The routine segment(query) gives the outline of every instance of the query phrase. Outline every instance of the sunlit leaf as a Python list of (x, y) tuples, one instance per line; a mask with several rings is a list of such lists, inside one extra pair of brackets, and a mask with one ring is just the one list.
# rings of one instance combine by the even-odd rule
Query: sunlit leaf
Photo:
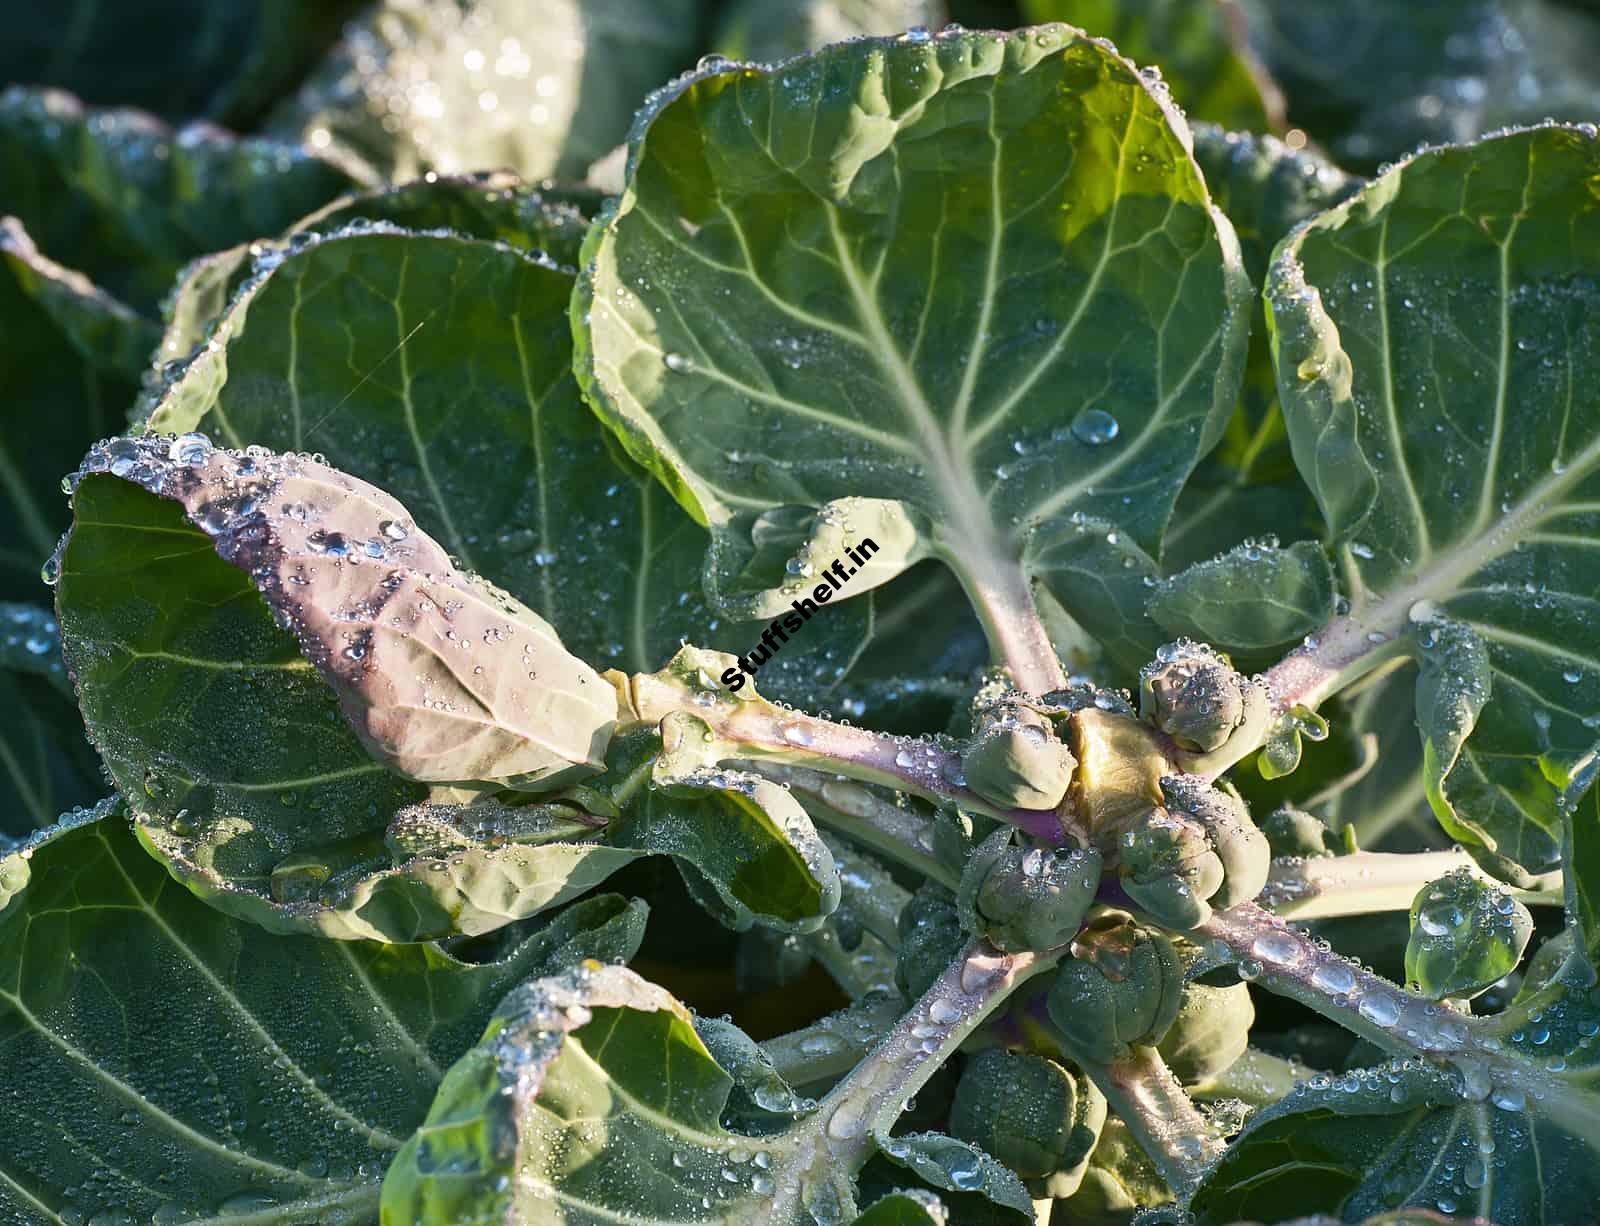
[(943, 24), (943, 0), (736, 0), (726, 6), (716, 38), (717, 51), (735, 59), (772, 62), (854, 37), (897, 34), (915, 27), (936, 28)]
[[(1487, 867), (1514, 878), (1553, 867), (1559, 852), (1558, 796), (1596, 744), (1593, 695), (1600, 684), (1600, 632), (1592, 575), (1600, 420), (1581, 391), (1597, 358), (1591, 328), (1600, 242), (1590, 228), (1567, 224), (1573, 209), (1587, 207), (1600, 156), (1592, 130), (1551, 127), (1501, 135), (1471, 147), (1431, 151), (1402, 164), (1280, 245), (1267, 286), (1275, 359), (1297, 465), (1322, 505), (1352, 608), (1294, 668), (1335, 669), (1392, 653), (1400, 634), (1423, 661), (1467, 633), (1487, 665), (1467, 703), (1439, 702), (1428, 668), (1419, 683), (1417, 713), (1436, 770), (1429, 797), (1447, 830), (1480, 853)], [(1441, 657), (1442, 675), (1461, 685), (1464, 670)]]
[[(1055, 26), (1007, 36), (958, 33), (851, 42), (773, 69), (711, 67), (659, 97), (636, 129), (625, 193), (592, 235), (577, 300), (579, 374), (596, 407), (628, 446), (730, 548), (753, 515), (857, 496), (899, 501), (923, 517), (929, 544), (983, 601), (1027, 530), (1081, 514), (1106, 518), (1147, 553), (1156, 550), (1179, 482), (1218, 433), (1233, 402), (1243, 342), (1245, 286), (1232, 233), (1211, 207), (1167, 101), (1106, 47)], [(792, 574), (777, 589), (797, 599), (812, 585)], [(1051, 590), (1075, 614), (1072, 583)]]

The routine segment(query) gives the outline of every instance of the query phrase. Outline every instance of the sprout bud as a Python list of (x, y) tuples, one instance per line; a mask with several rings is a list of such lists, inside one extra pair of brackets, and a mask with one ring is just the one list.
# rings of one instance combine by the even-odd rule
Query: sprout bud
[(1255, 898), (1265, 886), (1270, 869), (1271, 849), (1267, 839), (1254, 824), (1244, 803), (1232, 789), (1209, 786), (1195, 776), (1170, 776), (1160, 782), (1170, 810), (1181, 813), (1203, 826), (1224, 871), (1223, 883), (1207, 898), (1213, 908), (1224, 909)]
[(1182, 1000), (1183, 970), (1173, 942), (1161, 932), (1138, 925), (1126, 913), (1108, 910), (1083, 930), (1073, 944), (1073, 956), (1059, 967), (1047, 998), (1047, 1014), (1065, 1039), (1070, 1051), (1091, 1062), (1109, 1064), (1126, 1055), (1129, 1046), (1159, 1044), (1176, 1018)]
[(1269, 814), (1260, 826), (1274, 857), (1318, 857), (1340, 854), (1344, 849), (1339, 839), (1320, 817), (1285, 805)]
[(900, 942), (895, 979), (908, 998), (919, 998), (949, 966), (966, 942), (966, 936), (959, 919), (955, 900), (947, 889), (930, 883), (917, 890), (901, 910), (897, 923)]
[(1142, 670), (1140, 692), (1140, 714), (1168, 736), (1185, 755), (1185, 768), (1195, 773), (1218, 774), (1258, 747), (1266, 733), (1271, 714), (1270, 694), (1260, 680), (1246, 680), (1212, 649), (1182, 640), (1159, 649), (1156, 661)]
[(1225, 877), (1224, 865), (1212, 847), (1204, 827), (1179, 813), (1157, 808), (1142, 825), (1125, 833), (1119, 844), (1121, 885), (1131, 900), (1165, 927), (1187, 930), (1198, 927), (1211, 917), (1212, 909), (1207, 900), (1221, 888)]
[(1077, 761), (1069, 749), (1058, 740), (1049, 719), (1025, 708), (1004, 704), (983, 713), (981, 725), (963, 756), (962, 767), (969, 787), (986, 800), (1000, 807), (1051, 810), (1061, 803), (1071, 782)]
[(1245, 1052), (1255, 1015), (1248, 987), (1243, 981), (1220, 988), (1192, 982), (1183, 987), (1181, 1007), (1172, 1027), (1158, 1045), (1159, 1052), (1176, 1077), (1187, 1086), (1203, 1082), (1226, 1070)]
[(1098, 889), (1102, 863), (1100, 854), (1094, 850), (1053, 851), (1013, 846), (1014, 831), (1007, 828), (995, 831), (974, 853), (963, 874), (959, 898), (961, 916), (971, 930), (988, 938), (999, 949), (1008, 952), (1049, 949), (1068, 943), (1077, 933)]
[(1074, 1191), (1106, 1121), (1107, 1101), (1086, 1077), (1042, 1056), (991, 1049), (980, 1052), (967, 1062), (957, 1087), (948, 1122), (952, 1134), (987, 1151), (1023, 1178), (1050, 1180), (1049, 1195), (1066, 1195)]

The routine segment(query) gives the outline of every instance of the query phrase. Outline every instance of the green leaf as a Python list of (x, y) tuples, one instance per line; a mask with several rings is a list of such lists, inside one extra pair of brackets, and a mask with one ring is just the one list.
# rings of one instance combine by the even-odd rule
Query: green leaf
[(1195, 118), (1242, 129), (1282, 128), (1283, 99), (1249, 47), (1241, 14), (1232, 6), (1210, 0), (1022, 0), (1023, 15), (1029, 23), (1062, 21), (1112, 41), (1122, 53), (1138, 64), (1156, 66), (1178, 105)]
[(0, 212), (17, 215), (47, 254), (65, 259), (137, 310), (150, 315), (184, 263), (195, 256), (279, 231), (352, 185), (348, 176), (299, 148), (254, 138), (238, 138), (203, 123), (174, 131), (142, 112), (126, 110), (93, 111), (62, 92), (10, 89), (0, 98)]
[(855, 37), (893, 35), (916, 27), (935, 28), (943, 24), (943, 0), (735, 0), (725, 8), (716, 40), (717, 51), (734, 59), (772, 62)]
[(447, 175), (502, 165), (533, 181), (548, 176), (577, 180), (625, 137), (629, 119), (649, 91), (690, 62), (699, 44), (702, 5), (696, 0), (485, 0), (420, 7), (405, 0), (386, 0), (346, 27), (345, 37), (274, 121), (274, 130), (322, 150), (366, 181), (414, 178), (431, 169)]
[(1321, 547), (1312, 541), (1301, 541), (1282, 549), (1273, 541), (1249, 541), (1220, 556), (1194, 565), (1156, 584), (1148, 604), (1150, 616), (1172, 635), (1187, 635), (1229, 651), (1258, 651), (1290, 643), (1323, 624), (1334, 613), (1334, 576)]
[(630, 957), (642, 936), (644, 907), (611, 895), (579, 903), (490, 965), (469, 965), (428, 946), (401, 947), (277, 936), (220, 915), (174, 885), (159, 865), (139, 849), (114, 803), (63, 823), (0, 861), (1, 1024), (0, 1073), (8, 1087), (0, 1207), (15, 1221), (69, 1221), (121, 1214), (127, 1219), (363, 1223), (375, 1220), (382, 1172), (420, 1122), (446, 1068), (470, 1047), (500, 995), (528, 976), (552, 973), (581, 959)]
[[(1559, 851), (1558, 797), (1596, 743), (1590, 695), (1600, 680), (1600, 641), (1587, 572), (1596, 524), (1592, 500), (1600, 484), (1600, 416), (1579, 392), (1596, 361), (1583, 321), (1593, 312), (1600, 245), (1588, 229), (1567, 224), (1574, 210), (1588, 208), (1600, 154), (1592, 129), (1548, 127), (1501, 135), (1474, 146), (1429, 151), (1405, 162), (1279, 245), (1267, 291), (1277, 369), (1296, 462), (1322, 507), (1352, 606), (1349, 617), (1333, 623), (1317, 648), (1282, 666), (1311, 678), (1304, 702), (1393, 653), (1402, 630), (1447, 616), (1483, 640), (1494, 701), (1477, 713), (1456, 701), (1449, 734), (1430, 732), (1431, 711), (1418, 709), (1440, 775), (1429, 791), (1440, 818), (1494, 870), (1513, 877), (1553, 867)], [(1452, 766), (1446, 750), (1466, 735)]]
[(1534, 928), (1532, 916), (1523, 904), (1507, 892), (1482, 882), (1465, 868), (1425, 885), (1418, 893), (1410, 909), (1411, 931), (1406, 950), (1406, 980), (1431, 998), (1467, 998), (1477, 996), (1517, 968)]
[[(1243, 1219), (1271, 1221), (1318, 1210), (1354, 1222), (1387, 1210), (1413, 1207), (1493, 1221), (1501, 1226), (1580, 1226), (1591, 1221), (1600, 1190), (1595, 1158), (1597, 1095), (1584, 1081), (1594, 1073), (1592, 1040), (1579, 1045), (1584, 1030), (1595, 1026), (1595, 1008), (1575, 1002), (1558, 1017), (1531, 1025), (1551, 1051), (1582, 1059), (1583, 1071), (1539, 1076), (1525, 1084), (1497, 1083), (1483, 1065), (1470, 1060), (1468, 1073), (1417, 1060), (1311, 1079), (1279, 1102), (1262, 1110), (1223, 1156), (1191, 1203), (1199, 1226), (1217, 1226)], [(1523, 1039), (1518, 1061), (1536, 1051)]]
[(91, 442), (118, 429), (157, 336), (155, 328), (84, 278), (44, 257), (15, 218), (0, 218), (0, 376), (8, 401), (0, 416), (0, 519), (7, 527), (0, 539), (0, 599), (39, 600), (46, 595), (39, 574), (68, 518), (60, 502), (59, 481)]
[[(1231, 230), (1211, 208), (1168, 103), (1114, 52), (1058, 26), (1004, 36), (959, 33), (846, 43), (767, 71), (751, 67), (709, 69), (672, 86), (640, 116), (624, 193), (591, 235), (574, 311), (579, 376), (598, 412), (718, 539), (736, 539), (748, 516), (854, 496), (897, 500), (928, 522), (928, 544), (987, 602), (1021, 553), (1022, 534), (1077, 513), (1109, 519), (1146, 553), (1156, 550), (1177, 487), (1220, 428), (1234, 397), (1243, 341), (1245, 284)], [(1065, 584), (1052, 593), (1076, 616), (1076, 592)]]
[(854, 1220), (851, 1226), (944, 1226), (949, 1220), (945, 1207), (933, 1193), (913, 1189), (891, 1193), (874, 1202), (866, 1211)]
[[(1295, 471), (1279, 403), (1267, 329), (1259, 300), (1254, 307), (1248, 360), (1240, 401), (1217, 448), (1207, 456), (1181, 494), (1164, 543), (1163, 563), (1169, 571), (1207, 559), (1247, 539), (1321, 537), (1324, 528), (1314, 500)], [(1275, 137), (1225, 131), (1209, 123), (1196, 125), (1194, 153), (1218, 207), (1228, 216), (1238, 234), (1245, 265), (1253, 281), (1262, 281), (1274, 245), (1301, 221), (1349, 197), (1362, 182), (1310, 151), (1290, 149)]]
[(157, 6), (50, 4), (15, 12), (0, 57), (0, 80), (28, 82), (70, 89), (92, 103), (139, 106), (178, 119), (201, 115), (237, 127), (248, 127), (277, 95), (291, 86), (321, 51), (336, 38), (342, 22), (360, 8), (360, 0), (257, 0), (219, 6), (206, 0), (168, 0)]
[(58, 624), (50, 609), (0, 601), (0, 706), (8, 715), (0, 727), (0, 844), (6, 836), (20, 837), (49, 824), (68, 809), (93, 804), (106, 790), (95, 753), (86, 741), (64, 665)]
[(1287, 94), (1290, 119), (1322, 140), (1340, 160), (1368, 167), (1406, 155), (1421, 145), (1470, 140), (1510, 124), (1531, 124), (1547, 118), (1588, 122), (1595, 115), (1600, 83), (1594, 69), (1600, 31), (1592, 6), (1560, 0), (1469, 0), (1455, 4), (1409, 4), (1401, 0), (1371, 0), (1358, 6), (1313, 6), (1294, 0), (1246, 0), (1252, 42)]
[[(732, 623), (708, 611), (698, 582), (708, 537), (638, 468), (621, 456), (579, 397), (573, 376), (567, 307), (573, 274), (531, 253), (464, 237), (379, 228), (309, 235), (270, 257), (216, 326), (212, 344), (163, 392), (149, 419), (150, 430), (175, 433), (202, 429), (234, 445), (257, 444), (284, 451), (317, 450), (340, 468), (395, 494), (454, 555), (543, 614), (580, 658), (637, 672), (659, 668), (686, 637), (743, 652), (758, 644), (762, 626)], [(480, 207), (463, 184), (442, 180), (340, 204), (312, 228), (363, 218), (369, 203), (378, 219), (425, 220), (446, 213), (472, 226), (510, 227), (527, 218), (522, 243), (569, 244), (574, 218), (566, 206), (539, 205), (518, 189)], [(871, 608), (821, 611), (800, 639), (762, 670), (764, 690), (792, 701), (810, 701), (844, 676), (871, 634)], [(201, 296), (211, 272), (195, 271), (194, 293)]]
[(758, 1216), (776, 1226), (810, 1221), (808, 1207), (836, 1213), (853, 1202), (849, 1173), (827, 1163), (826, 1133), (815, 1116), (775, 1135), (752, 1137), (726, 1131), (721, 1120), (734, 1084), (696, 1034), (688, 1010), (669, 994), (624, 968), (593, 965), (520, 987), (502, 1002), (479, 1044), (449, 1071), (425, 1121), (398, 1156), (384, 1182), (383, 1221), (421, 1226), (549, 1221), (644, 1220), (659, 1223), (725, 1221)]

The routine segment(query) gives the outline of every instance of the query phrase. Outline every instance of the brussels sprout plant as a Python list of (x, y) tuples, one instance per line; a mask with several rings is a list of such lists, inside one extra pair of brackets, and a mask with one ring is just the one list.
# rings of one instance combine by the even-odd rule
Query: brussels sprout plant
[[(0, 1218), (15, 1223), (646, 1223), (883, 1224), (1365, 1222), (1580, 1226), (1600, 1218), (1600, 586), (1600, 136), (1582, 121), (1483, 130), (1527, 115), (1488, 68), (1447, 133), (1422, 51), (1389, 110), (1345, 108), (1307, 65), (1335, 37), (1289, 5), (1143, 1), (973, 6), (1010, 31), (948, 27), (932, 3), (832, 0), (385, 0), (364, 13), (291, 5), (175, 41), (216, 83), (101, 82), (113, 17), (20, 19), (6, 72), (252, 129), (251, 137), (18, 86), (0, 99), (0, 362), (12, 403), (0, 418), (0, 684), (9, 699), (0, 746)], [(1600, 37), (1600, 20), (1554, 1), (1480, 15), (1555, 109), (1600, 105), (1560, 45)], [(1441, 16), (1376, 4), (1397, 47), (1468, 36)], [(1414, 131), (1457, 143), (1395, 149)]]

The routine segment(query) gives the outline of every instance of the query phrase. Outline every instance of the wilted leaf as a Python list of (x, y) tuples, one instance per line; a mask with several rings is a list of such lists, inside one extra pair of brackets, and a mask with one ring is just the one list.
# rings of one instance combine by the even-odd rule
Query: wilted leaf
[(1283, 99), (1249, 46), (1244, 14), (1235, 0), (1022, 0), (1022, 11), (1028, 22), (1062, 21), (1080, 27), (1090, 34), (1110, 39), (1122, 53), (1141, 66), (1154, 66), (1184, 111), (1195, 118), (1251, 131), (1283, 127)]
[(533, 181), (550, 175), (576, 180), (625, 137), (629, 118), (650, 91), (692, 60), (702, 30), (699, 0), (473, 0), (438, 5), (421, 0), (384, 0), (346, 28), (344, 39), (274, 121), (275, 130), (323, 149), (367, 181), (414, 178), (429, 169), (448, 174), (505, 166)]
[(44, 257), (15, 218), (0, 218), (0, 377), (7, 399), (0, 413), (0, 521), (7, 525), (0, 537), (0, 599), (41, 600), (48, 595), (38, 576), (68, 518), (60, 499), (59, 481), (91, 442), (117, 430), (133, 400), (139, 375), (158, 336), (155, 327), (72, 271)]
[[(1485, 865), (1514, 878), (1552, 868), (1559, 851), (1558, 797), (1596, 744), (1593, 694), (1600, 683), (1600, 628), (1593, 611), (1592, 565), (1600, 426), (1592, 401), (1579, 394), (1597, 360), (1591, 328), (1600, 245), (1589, 228), (1567, 224), (1573, 209), (1587, 207), (1600, 149), (1591, 131), (1552, 127), (1499, 136), (1472, 147), (1428, 152), (1402, 164), (1280, 245), (1268, 286), (1275, 359), (1297, 464), (1323, 509), (1353, 606), (1304, 661), (1291, 657), (1286, 669), (1338, 667), (1382, 658), (1409, 624), (1422, 658), (1441, 641), (1437, 618), (1458, 623), (1485, 647), (1494, 703), (1433, 703), (1419, 689), (1418, 718), (1442, 774), (1429, 795), (1446, 828), (1482, 854)], [(1464, 672), (1446, 663), (1444, 670), (1462, 684)], [(1434, 715), (1450, 713), (1449, 735)]]
[[(699, 587), (707, 538), (654, 481), (616, 451), (576, 392), (567, 309), (573, 274), (533, 254), (470, 238), (379, 229), (310, 236), (270, 259), (217, 325), (213, 341), (163, 393), (148, 422), (154, 431), (205, 430), (233, 444), (322, 452), (335, 465), (395, 494), (454, 555), (540, 612), (579, 658), (632, 671), (658, 669), (686, 638), (748, 652), (764, 627), (733, 624), (708, 611)], [(795, 701), (810, 700), (843, 677), (871, 632), (871, 609), (826, 610), (762, 672), (766, 692)], [(512, 213), (530, 218), (524, 241), (570, 234), (570, 211), (534, 205), (514, 193), (478, 215), (509, 227)], [(413, 219), (412, 208), (469, 208), (420, 185), (370, 197), (378, 212)], [(353, 220), (366, 205), (356, 201), (337, 208)]]
[(298, 147), (254, 138), (240, 138), (202, 123), (174, 131), (144, 112), (128, 110), (91, 111), (67, 93), (12, 88), (0, 96), (0, 212), (17, 215), (46, 254), (66, 261), (136, 309), (151, 316), (182, 265), (193, 257), (278, 231), (351, 186), (351, 179)]
[[(845, 44), (773, 69), (712, 68), (675, 86), (645, 113), (635, 135), (626, 192), (591, 237), (577, 299), (578, 371), (597, 408), (628, 445), (719, 538), (738, 533), (746, 516), (856, 496), (900, 501), (928, 522), (928, 544), (981, 593), (1020, 551), (1022, 530), (1080, 514), (1105, 516), (1146, 552), (1156, 549), (1178, 484), (1220, 429), (1234, 398), (1243, 341), (1244, 281), (1231, 231), (1212, 210), (1167, 103), (1115, 54), (1058, 26), (1006, 36), (957, 33)], [(805, 596), (812, 584), (791, 574), (778, 591)], [(1066, 583), (1052, 592), (1075, 614), (1076, 594)]]
[(643, 907), (610, 895), (580, 903), (491, 965), (463, 964), (435, 949), (276, 936), (220, 915), (177, 887), (136, 844), (115, 806), (50, 829), (0, 861), (1, 1022), (8, 1040), (0, 1049), (0, 1072), (7, 1086), (0, 1206), (17, 1222), (127, 1219), (365, 1223), (375, 1220), (382, 1170), (419, 1124), (446, 1068), (469, 1048), (497, 999), (523, 978), (558, 971), (582, 959), (631, 957), (643, 932)]
[(86, 741), (62, 660), (59, 627), (50, 609), (0, 601), (0, 709), (6, 713), (0, 724), (0, 838), (20, 837), (54, 821), (60, 813), (95, 802), (106, 789), (95, 754)]
[(915, 27), (936, 28), (943, 24), (943, 0), (736, 0), (726, 6), (716, 40), (717, 51), (735, 59), (772, 62), (851, 38), (897, 34)]

